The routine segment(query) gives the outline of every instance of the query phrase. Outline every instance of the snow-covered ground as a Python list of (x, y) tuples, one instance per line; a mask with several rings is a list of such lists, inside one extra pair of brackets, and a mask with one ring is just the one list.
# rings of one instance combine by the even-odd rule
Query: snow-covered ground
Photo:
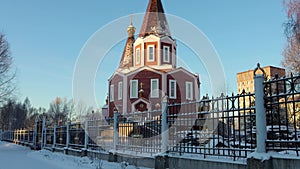
[[(54, 153), (46, 150), (34, 151), (30, 150), (30, 148), (17, 145), (10, 143), (0, 141), (0, 169), (42, 169), (40, 168), (47, 169), (126, 169), (138, 169), (134, 166), (129, 166), (125, 167), (125, 162), (121, 163), (112, 163), (102, 160), (92, 160), (86, 157), (78, 157), (67, 155), (60, 153)], [(139, 169), (146, 169), (148, 168), (139, 167)]]

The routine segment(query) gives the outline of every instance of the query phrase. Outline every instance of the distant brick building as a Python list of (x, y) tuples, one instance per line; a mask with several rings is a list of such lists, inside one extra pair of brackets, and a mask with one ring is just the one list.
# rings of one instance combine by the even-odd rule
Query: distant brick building
[(141, 29), (136, 40), (134, 36), (136, 29), (132, 24), (127, 28), (128, 36), (124, 49), (120, 63), (118, 68), (109, 80), (108, 113), (111, 118), (113, 115), (113, 110), (116, 108), (120, 114), (125, 114), (131, 112), (139, 112), (155, 110), (161, 108), (161, 102), (163, 97), (167, 95), (172, 103), (178, 103), (199, 100), (200, 90), (200, 83), (198, 75), (192, 73), (181, 67), (177, 68), (177, 58), (176, 54), (177, 46), (176, 42), (171, 35), (168, 23), (164, 11), (161, 0), (150, 0), (148, 6)]
[[(238, 93), (240, 94), (244, 92), (247, 93), (253, 93), (255, 92), (254, 83), (254, 70), (250, 70), (246, 71), (237, 73), (237, 85)], [(265, 66), (267, 67), (263, 67), (267, 79), (271, 79), (275, 78), (275, 76), (281, 77), (285, 76), (285, 69), (271, 66)], [(239, 99), (239, 103), (238, 107), (242, 109), (242, 108), (246, 108), (254, 106), (255, 102), (255, 97), (240, 97)], [(251, 120), (250, 118), (246, 118), (245, 120), (242, 118), (236, 118), (234, 121), (236, 130), (244, 130), (244, 128), (239, 126), (245, 126), (244, 123), (249, 123), (249, 126), (251, 126), (250, 122)], [(246, 110), (242, 110), (238, 113), (247, 113), (245, 114), (254, 113), (244, 109)], [(263, 72), (259, 72), (257, 73), (261, 73)]]
[[(237, 73), (237, 85), (238, 93), (242, 93), (244, 89), (246, 93), (254, 93), (254, 70), (250, 70), (246, 71)], [(286, 75), (285, 69), (272, 66), (265, 66), (267, 67), (263, 67), (263, 69), (265, 72), (268, 79), (272, 79), (273, 78), (277, 75), (280, 77), (282, 77)]]

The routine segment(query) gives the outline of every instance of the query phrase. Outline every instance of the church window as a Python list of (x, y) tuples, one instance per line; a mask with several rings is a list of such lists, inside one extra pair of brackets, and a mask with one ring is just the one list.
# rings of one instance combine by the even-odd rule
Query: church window
[(155, 46), (153, 45), (149, 45), (148, 48), (148, 61), (154, 61), (155, 59)]
[(158, 98), (159, 96), (159, 79), (151, 79), (151, 97), (154, 98)]
[(114, 85), (110, 85), (110, 100), (111, 102), (114, 101)]
[(170, 62), (170, 47), (168, 46), (164, 46), (163, 49), (163, 61), (166, 62)]
[(136, 64), (140, 64), (140, 48), (137, 48), (136, 51)]
[(189, 100), (193, 100), (193, 83), (191, 82), (186, 82), (186, 99)]
[(170, 80), (169, 83), (169, 97), (172, 99), (176, 99), (177, 95), (176, 97), (177, 94), (176, 93), (176, 80)]
[(121, 100), (122, 99), (123, 91), (123, 84), (124, 83), (120, 82), (118, 84), (118, 99)]
[(131, 80), (130, 83), (130, 98), (138, 98), (138, 80)]

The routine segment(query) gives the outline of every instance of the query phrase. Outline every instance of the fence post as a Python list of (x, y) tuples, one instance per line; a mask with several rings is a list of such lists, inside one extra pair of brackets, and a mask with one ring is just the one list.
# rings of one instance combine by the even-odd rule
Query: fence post
[(27, 140), (28, 146), (30, 143), (30, 131), (31, 130), (27, 129)]
[(41, 139), (40, 143), (41, 141), (41, 148), (42, 150), (45, 145), (46, 135), (45, 136), (46, 132), (45, 123), (46, 119), (44, 115), (43, 117), (42, 122), (42, 128)]
[(35, 124), (33, 134), (33, 146), (36, 150), (37, 146), (37, 139), (38, 133), (37, 135), (38, 127), (38, 119), (36, 116), (35, 120)]
[(66, 148), (70, 147), (69, 146), (70, 133), (69, 132), (70, 124), (68, 121), (66, 129), (67, 130), (66, 133)]
[(118, 112), (116, 108), (114, 110), (114, 124), (113, 137), (114, 135), (113, 140), (113, 144), (115, 152), (117, 149), (117, 145), (119, 141), (118, 138), (119, 140), (118, 135)]
[(52, 148), (54, 149), (56, 145), (56, 130), (57, 126), (55, 125), (54, 124), (53, 133), (53, 143)]
[(21, 145), (23, 142), (23, 129), (21, 127), (20, 132), (20, 140), (19, 138)]
[[(254, 76), (255, 94), (255, 101), (256, 121), (256, 141), (257, 145), (256, 152), (259, 153), (265, 153), (266, 151), (266, 144), (265, 144), (267, 136), (266, 129), (266, 113), (264, 105), (264, 85), (265, 73), (263, 69), (261, 68), (259, 64), (258, 63), (257, 67), (254, 72)], [(256, 74), (257, 70), (259, 70), (264, 74)]]
[(14, 142), (17, 143), (18, 143), (18, 138), (19, 140), (18, 133), (18, 129), (16, 129), (15, 132), (16, 137), (15, 138)]
[(84, 132), (85, 130), (84, 138), (85, 136), (84, 143), (84, 147), (86, 151), (88, 147), (88, 142), (89, 138), (88, 133), (88, 119), (85, 120)]
[(162, 139), (161, 142), (162, 140), (161, 146), (162, 144), (161, 150), (164, 154), (168, 149), (168, 142), (169, 138), (168, 131), (168, 122), (167, 118), (168, 114), (168, 97), (166, 94), (163, 98), (162, 103), (162, 117), (161, 121), (162, 125), (161, 131), (162, 135)]
[(25, 142), (25, 133), (26, 135), (25, 130), (24, 128), (22, 129), (21, 130), (21, 135), (22, 133), (21, 140), (22, 144), (26, 143)]

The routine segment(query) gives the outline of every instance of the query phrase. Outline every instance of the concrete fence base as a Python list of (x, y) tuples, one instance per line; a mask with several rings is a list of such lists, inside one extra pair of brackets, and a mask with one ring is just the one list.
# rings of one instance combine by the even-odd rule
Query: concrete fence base
[(43, 148), (54, 152), (58, 152), (63, 153), (70, 155), (83, 157), (86, 156), (92, 159), (96, 158), (111, 162), (115, 162), (119, 163), (124, 161), (132, 165), (140, 167), (145, 167), (159, 169), (199, 169), (203, 168), (216, 169), (300, 169), (300, 157), (294, 157), (293, 159), (289, 159), (285, 157), (281, 158), (277, 156), (266, 159), (249, 158), (243, 162), (244, 161), (227, 161), (220, 159), (212, 159), (214, 160), (206, 159), (202, 159), (192, 158), (181, 156), (177, 156), (159, 155), (151, 157), (147, 157), (139, 156), (139, 154), (130, 154), (115, 152), (105, 152), (94, 150), (81, 149), (61, 148), (45, 147)]
[(217, 169), (246, 169), (247, 165), (245, 163), (239, 162), (229, 161), (227, 162), (214, 160), (200, 159), (196, 159), (177, 157), (169, 157), (169, 168), (171, 169), (175, 168), (176, 169), (196, 169), (200, 168)]

